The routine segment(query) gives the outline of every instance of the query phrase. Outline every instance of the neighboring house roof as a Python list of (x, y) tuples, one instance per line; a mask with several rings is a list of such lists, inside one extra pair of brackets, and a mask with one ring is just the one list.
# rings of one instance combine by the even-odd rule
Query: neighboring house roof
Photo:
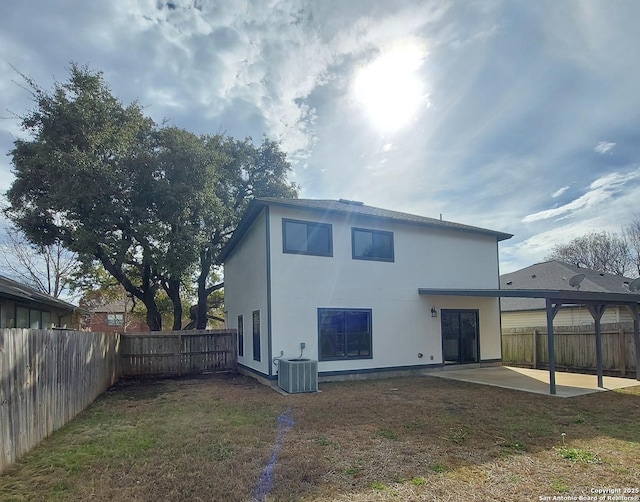
[(317, 199), (291, 199), (268, 197), (263, 197), (252, 200), (228, 244), (221, 252), (221, 262), (226, 259), (264, 207), (271, 205), (304, 210), (322, 214), (351, 214), (376, 220), (391, 221), (422, 226), (439, 229), (459, 231), (493, 236), (499, 241), (511, 238), (512, 234), (431, 218), (364, 205), (362, 202), (352, 201), (344, 199), (337, 200)]
[[(604, 273), (554, 260), (536, 264), (514, 272), (500, 276), (500, 288), (504, 290), (538, 290), (577, 291), (569, 283), (571, 277), (580, 274), (584, 274), (584, 278), (580, 284), (579, 291), (615, 293), (629, 293), (629, 285), (633, 279), (608, 273)], [(501, 301), (502, 312), (545, 309), (545, 300), (541, 298), (507, 298), (503, 297)]]
[(121, 300), (116, 300), (109, 303), (88, 309), (92, 313), (125, 313), (132, 304), (130, 300)]
[(73, 311), (80, 309), (72, 304), (38, 291), (31, 287), (25, 285), (0, 275), (0, 297), (4, 297), (9, 298), (15, 301), (32, 302), (36, 302), (54, 307)]

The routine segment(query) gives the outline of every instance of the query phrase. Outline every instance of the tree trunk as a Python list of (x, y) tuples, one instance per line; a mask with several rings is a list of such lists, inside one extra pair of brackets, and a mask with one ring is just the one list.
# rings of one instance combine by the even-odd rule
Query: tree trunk
[(173, 324), (172, 331), (180, 331), (182, 328), (182, 323), (183, 309), (180, 294), (180, 281), (175, 279), (169, 279), (163, 285), (164, 288), (172, 303), (173, 309)]
[(103, 266), (125, 289), (128, 292), (143, 302), (147, 310), (146, 319), (150, 331), (161, 331), (162, 327), (162, 320), (160, 312), (155, 301), (156, 287), (151, 284), (148, 278), (148, 270), (143, 271), (143, 280), (141, 288), (137, 288), (122, 271), (120, 264), (113, 264), (98, 246), (94, 255), (101, 262)]
[(150, 331), (162, 331), (162, 319), (161, 315), (153, 298), (149, 301), (145, 298), (142, 299), (147, 311), (146, 316), (146, 321)]
[(182, 319), (183, 311), (181, 303), (179, 305), (174, 303), (173, 308), (173, 312), (174, 318), (172, 330), (175, 331), (180, 331), (182, 328)]
[(201, 250), (200, 257), (200, 266), (201, 264), (200, 274), (198, 278), (198, 298), (196, 318), (196, 329), (206, 329), (208, 318), (207, 319), (208, 306), (207, 301), (209, 292), (207, 291), (206, 282), (211, 270), (212, 262), (212, 258), (210, 249)]

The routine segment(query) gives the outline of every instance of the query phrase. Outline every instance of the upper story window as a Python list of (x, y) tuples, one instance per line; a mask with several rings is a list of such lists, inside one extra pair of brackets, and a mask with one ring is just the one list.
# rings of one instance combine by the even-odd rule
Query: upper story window
[(332, 239), (332, 226), (329, 224), (286, 219), (283, 219), (283, 252), (288, 253), (303, 254), (323, 256), (333, 256)]
[(357, 228), (352, 228), (352, 259), (372, 260), (394, 262), (394, 241), (392, 232)]

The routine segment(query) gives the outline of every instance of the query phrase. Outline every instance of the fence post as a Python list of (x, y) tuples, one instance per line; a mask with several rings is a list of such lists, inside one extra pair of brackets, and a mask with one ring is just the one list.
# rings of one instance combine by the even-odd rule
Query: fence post
[(179, 371), (179, 375), (183, 375), (183, 358), (183, 352), (182, 337), (182, 333), (178, 331), (178, 350), (179, 366), (178, 364)]
[(534, 328), (533, 333), (533, 368), (537, 370), (537, 344), (538, 330)]

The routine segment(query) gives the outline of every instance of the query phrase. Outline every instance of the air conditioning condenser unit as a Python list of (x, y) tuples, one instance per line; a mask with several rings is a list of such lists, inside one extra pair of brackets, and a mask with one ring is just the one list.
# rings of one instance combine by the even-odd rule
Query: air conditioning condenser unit
[(317, 392), (318, 361), (314, 360), (298, 358), (300, 359), (280, 359), (278, 363), (278, 386), (282, 389), (289, 393)]

